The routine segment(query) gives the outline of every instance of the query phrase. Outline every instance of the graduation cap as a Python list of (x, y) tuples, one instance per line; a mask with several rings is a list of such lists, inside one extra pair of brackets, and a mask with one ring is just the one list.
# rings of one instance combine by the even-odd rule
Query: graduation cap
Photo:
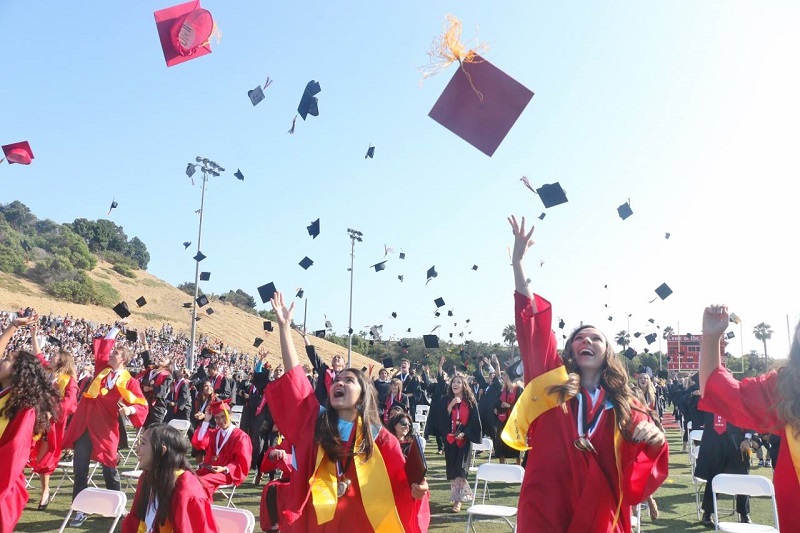
[(327, 320), (325, 322), (325, 327), (328, 329), (332, 329), (332, 325), (331, 321)]
[(263, 303), (266, 303), (271, 300), (271, 299), (277, 291), (277, 290), (273, 282), (267, 284), (259, 287), (257, 290)]
[[(565, 327), (565, 322), (563, 319), (559, 319), (559, 323), (558, 326), (561, 330), (562, 329)], [(469, 320), (466, 321), (469, 322)]]
[(630, 360), (632, 360), (637, 354), (636, 350), (630, 347), (628, 347), (623, 353), (624, 356)]
[(394, 366), (392, 357), (386, 357), (382, 359), (382, 363), (384, 368), (393, 368)]
[(401, 251), (399, 254), (399, 259), (405, 259), (406, 254), (405, 253)]
[(396, 312), (392, 312), (391, 315), (393, 318), (397, 318), (397, 314)]
[(230, 413), (230, 407), (231, 399), (225, 399), (221, 400), (216, 400), (211, 402), (209, 406), (210, 411), (212, 416), (214, 416), (225, 413), (228, 414)]
[(402, 275), (398, 275), (398, 278), (402, 283), (404, 279), (404, 276)]
[(732, 331), (726, 333), (726, 337), (727, 339), (731, 339), (735, 337), (735, 333)]
[[(662, 283), (659, 287), (655, 289), (657, 296), (662, 300), (666, 299), (670, 295), (674, 292), (672, 290), (666, 283)], [(652, 303), (655, 299), (655, 298), (649, 302)]]
[(118, 207), (118, 203), (114, 200), (112, 198), (112, 202), (108, 211), (107, 216), (110, 215), (111, 211), (113, 209)]
[(509, 362), (507, 367), (506, 372), (509, 378), (513, 381), (522, 378), (524, 374), (523, 363), (521, 359), (517, 357), (513, 360)]
[(192, 177), (196, 172), (196, 167), (195, 165), (191, 163), (187, 163), (187, 167), (185, 172), (188, 177), (192, 178)]
[(538, 217), (539, 220), (544, 220), (544, 219), (546, 215), (545, 211), (544, 213), (543, 211)]
[(386, 260), (381, 262), (380, 262), (371, 266), (370, 268), (374, 268), (376, 272), (379, 272), (385, 270), (386, 266), (384, 264), (388, 262)]
[(138, 307), (142, 307), (146, 305), (148, 303), (143, 295), (136, 300)]
[(306, 270), (311, 266), (314, 264), (313, 260), (306, 256), (299, 262), (299, 266), (300, 266), (305, 270)]
[(211, 14), (206, 9), (201, 9), (199, 0), (195, 0), (157, 11), (154, 14), (163, 53), (167, 66), (170, 67), (211, 53), (210, 39), (215, 30), (215, 25)]
[(255, 106), (262, 101), (265, 97), (262, 87), (259, 85), (253, 89), (248, 91), (247, 94), (253, 106)]
[(636, 338), (638, 338), (643, 334), (640, 332), (636, 332), (632, 335)]
[(651, 333), (645, 336), (645, 340), (647, 341), (648, 345), (652, 344), (657, 340), (657, 336), (655, 333)]
[(235, 177), (239, 180), (244, 181), (244, 176), (240, 170), (240, 169), (237, 168), (237, 170), (234, 174)]
[(114, 312), (122, 319), (126, 318), (131, 315), (128, 305), (126, 302), (123, 301), (113, 307)]
[(32, 251), (32, 247), (30, 245), (27, 240), (22, 240), (20, 244), (26, 252), (28, 252)]
[(3, 145), (2, 149), (9, 164), (16, 164), (29, 165), (34, 158), (33, 152), (27, 140), (20, 142), (14, 143), (7, 145)]
[(199, 279), (202, 281), (209, 281), (211, 273), (209, 272), (201, 272), (199, 276)]
[(478, 270), (478, 266), (477, 265), (473, 265), (472, 268), (473, 271), (477, 271)]
[(315, 336), (319, 338), (325, 338), (326, 332), (326, 330), (318, 330), (316, 331), (315, 332)]
[(184, 248), (187, 249), (191, 245), (191, 241), (185, 241), (184, 243), (183, 241)]
[(668, 239), (670, 238), (670, 234), (671, 233), (667, 232), (665, 234), (665, 239), (669, 240)]
[(302, 288), (298, 288), (296, 293), (296, 297), (299, 298), (303, 298), (304, 294), (304, 290)]
[(370, 328), (370, 334), (374, 337), (379, 337), (382, 333), (382, 326), (374, 325)]
[(219, 300), (222, 301), (226, 301), (227, 296), (225, 295), (221, 295), (220, 297), (219, 295)]
[(315, 239), (320, 233), (320, 219), (316, 219), (315, 221), (311, 222), (311, 223), (307, 228), (308, 234), (313, 238)]
[(608, 316), (608, 321), (613, 321), (613, 316), (611, 315)]
[(630, 205), (629, 201), (616, 208), (621, 219), (624, 220), (631, 216), (633, 212)]
[(565, 192), (558, 181), (552, 184), (546, 184), (536, 190), (536, 192), (544, 204), (545, 208), (549, 208), (568, 202)]
[(206, 256), (201, 252), (199, 251), (193, 258), (195, 261), (200, 262), (206, 258), (208, 256)]
[(409, 334), (411, 332), (411, 328), (408, 328), (407, 331)]
[(438, 311), (437, 310), (434, 314), (435, 317), (438, 317), (442, 314)]
[(649, 318), (648, 321), (649, 322), (652, 324), (656, 323), (654, 322), (656, 321), (652, 318)]
[(432, 335), (423, 335), (423, 339), (425, 348), (432, 349), (439, 348), (439, 337), (436, 335), (430, 334)]
[(60, 340), (52, 335), (48, 335), (47, 340), (48, 343), (53, 345), (55, 346), (59, 346), (62, 344)]
[(430, 267), (427, 272), (427, 278), (426, 285), (431, 279), (435, 278), (439, 275), (438, 274), (435, 269), (435, 265), (431, 267)]
[(447, 313), (449, 317), (452, 317), (453, 316), (453, 312), (452, 310), (448, 310), (448, 313)]
[(732, 322), (737, 324), (737, 325), (741, 323), (741, 320), (739, 316), (734, 313), (730, 313), (729, 316), (729, 322)]
[(188, 303), (183, 303), (183, 307), (186, 308), (190, 308), (192, 307), (192, 303), (190, 302), (186, 302)]
[(138, 338), (138, 334), (137, 331), (133, 330), (127, 330), (125, 334), (125, 337), (127, 341), (132, 342), (137, 342)]
[(369, 146), (365, 156), (365, 159), (368, 158), (372, 159), (374, 156), (375, 151), (375, 147), (373, 146)]
[(253, 347), (258, 348), (264, 341), (265, 340), (259, 337), (256, 337), (253, 344)]
[(313, 80), (311, 80), (306, 86), (297, 110), (301, 117), (306, 120), (307, 115), (317, 116), (319, 115), (318, 104), (318, 100), (315, 95), (322, 91), (319, 83)]
[(215, 310), (214, 312), (213, 308), (210, 308), (206, 310), (207, 315), (211, 315), (214, 314)]
[(273, 326), (271, 321), (264, 321), (263, 324), (263, 328), (265, 331), (272, 332), (273, 330)]
[(440, 297), (434, 300), (435, 305), (436, 303), (437, 308), (440, 308), (444, 306), (445, 304), (444, 299)]
[(200, 295), (196, 300), (198, 307), (202, 307), (208, 304), (209, 302), (208, 298), (204, 295)]

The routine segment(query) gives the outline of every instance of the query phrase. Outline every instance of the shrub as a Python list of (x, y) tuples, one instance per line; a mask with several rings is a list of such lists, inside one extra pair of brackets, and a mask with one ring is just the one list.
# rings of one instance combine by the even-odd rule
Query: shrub
[(118, 273), (126, 277), (135, 279), (136, 277), (135, 273), (127, 266), (123, 264), (117, 264), (113, 266), (113, 270)]
[(0, 244), (0, 271), (15, 274), (23, 274), (26, 268), (24, 255), (21, 246), (16, 247), (9, 243)]

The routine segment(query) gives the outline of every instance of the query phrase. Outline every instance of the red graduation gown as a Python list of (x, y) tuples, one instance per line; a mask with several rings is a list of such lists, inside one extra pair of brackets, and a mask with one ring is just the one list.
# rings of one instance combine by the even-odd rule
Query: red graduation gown
[[(78, 387), (74, 378), (70, 377), (60, 402), (60, 414), (58, 420), (51, 420), (50, 427), (47, 432), (46, 440), (42, 438), (35, 441), (31, 450), (30, 465), (33, 471), (38, 474), (52, 474), (55, 470), (60, 459), (63, 447), (63, 441), (67, 422), (77, 409), (77, 401)], [(47, 449), (42, 452), (43, 448)]]
[[(286, 507), (286, 503), (290, 493), (290, 486), (291, 474), (295, 468), (292, 465), (292, 447), (288, 440), (284, 438), (280, 445), (268, 448), (265, 453), (260, 466), (260, 472), (264, 473), (280, 469), (283, 477), (271, 481), (267, 483), (262, 491), (260, 506), (260, 523), (262, 531), (268, 531), (274, 525), (270, 517), (267, 505), (267, 497), (270, 487), (275, 487), (276, 495), (276, 505), (279, 517)], [(276, 461), (270, 460), (269, 455), (271, 451), (277, 449), (283, 450), (285, 453), (284, 459)]]
[(744, 379), (740, 382), (724, 369), (720, 367), (712, 373), (706, 384), (705, 392), (698, 405), (700, 409), (720, 415), (736, 426), (751, 428), (761, 433), (771, 433), (780, 437), (781, 443), (777, 464), (773, 475), (780, 526), (784, 531), (800, 531), (800, 484), (786, 440), (785, 422), (781, 419), (775, 407), (780, 398), (777, 389), (778, 375), (775, 370), (758, 377)]
[[(219, 529), (215, 521), (211, 508), (212, 503), (204, 491), (197, 477), (191, 472), (186, 471), (177, 478), (171, 501), (170, 510), (168, 516), (168, 523), (172, 525), (172, 533), (218, 533)], [(141, 499), (148, 497), (141, 492), (142, 477), (140, 478), (131, 508), (131, 512), (123, 519), (121, 533), (138, 533), (141, 520), (133, 510), (138, 508)], [(154, 528), (154, 533), (159, 533), (159, 528)]]
[[(577, 398), (566, 402), (566, 413), (559, 407), (549, 409), (534, 420), (528, 431), (529, 453), (519, 501), (518, 531), (586, 533), (629, 532), (631, 528), (629, 507), (645, 500), (666, 479), (668, 468), (668, 445), (655, 449), (642, 443), (634, 443), (621, 438), (619, 453), (621, 476), (616, 464), (614, 437), (615, 418), (613, 408), (605, 409), (591, 440), (598, 453), (580, 451), (573, 445), (577, 437)], [(530, 380), (563, 364), (557, 352), (557, 343), (551, 328), (552, 311), (549, 301), (536, 295), (534, 308), (530, 299), (515, 292), (516, 329), (527, 384)], [(632, 427), (648, 417), (633, 410), (631, 422)], [(612, 527), (618, 506), (620, 510), (616, 526)]]
[[(318, 446), (314, 441), (315, 424), (320, 412), (320, 405), (301, 366), (296, 366), (266, 388), (265, 392), (277, 426), (294, 447), (294, 457), (297, 469), (293, 474), (283, 516), (294, 523), (282, 523), (282, 532), (334, 532), (349, 531), (368, 532), (373, 530), (363, 505), (354, 460), (350, 463), (344, 475), (352, 482), (347, 494), (337, 500), (337, 506), (332, 520), (319, 526), (310, 494), (309, 480), (314, 476)], [(405, 473), (405, 459), (396, 438), (381, 426), (374, 441), (383, 457), (392, 487), (392, 494), (397, 511), (405, 532), (412, 533), (427, 531), (430, 518), (428, 500), (417, 501), (412, 498), (409, 483)]]
[(197, 473), (201, 483), (211, 499), (218, 486), (228, 484), (240, 485), (247, 477), (250, 469), (252, 458), (252, 443), (248, 434), (236, 427), (232, 427), (232, 433), (221, 449), (216, 459), (216, 438), (219, 428), (209, 428), (201, 440), (199, 437), (200, 429), (196, 430), (192, 437), (192, 446), (196, 449), (205, 451), (204, 463), (228, 468), (228, 473), (215, 473), (203, 468), (198, 469)]
[(26, 489), (26, 479), (24, 475), (24, 469), (29, 458), (30, 447), (35, 419), (35, 413), (33, 409), (28, 408), (19, 412), (7, 425), (0, 440), (0, 533), (12, 533), (19, 519), (28, 500), (28, 493)]

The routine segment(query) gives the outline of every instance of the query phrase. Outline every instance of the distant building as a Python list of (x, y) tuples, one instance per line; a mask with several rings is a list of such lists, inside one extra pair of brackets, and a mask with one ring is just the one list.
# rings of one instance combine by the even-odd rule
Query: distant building
[[(699, 370), (699, 357), (702, 335), (697, 335), (687, 334), (685, 335), (671, 335), (667, 337), (667, 355), (669, 359), (667, 365), (667, 369), (671, 374), (677, 372), (689, 374), (693, 374)], [(727, 358), (725, 347), (727, 343), (723, 336), (720, 340), (720, 349), (722, 354), (722, 364), (725, 365)]]

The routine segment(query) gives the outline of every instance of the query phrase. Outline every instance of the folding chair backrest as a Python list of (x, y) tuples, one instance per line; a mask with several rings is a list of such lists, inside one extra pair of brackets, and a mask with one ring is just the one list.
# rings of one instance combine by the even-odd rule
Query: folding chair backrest
[(417, 416), (422, 415), (427, 416), (429, 412), (429, 406), (423, 405), (417, 405), (416, 408), (415, 416)]
[(472, 452), (479, 451), (493, 451), (493, 442), (491, 439), (484, 437), (480, 444), (474, 443), (472, 445)]
[(515, 483), (521, 483), (524, 476), (524, 470), (521, 466), (516, 465), (493, 463), (486, 463), (479, 466), (476, 476), (476, 481)]
[(125, 493), (118, 491), (96, 488), (86, 488), (79, 493), (73, 502), (71, 508), (75, 511), (79, 511), (88, 514), (98, 514), (105, 517), (116, 517), (121, 515), (125, 511), (125, 507), (127, 503), (127, 497)]
[(715, 493), (733, 495), (763, 496), (770, 497), (774, 496), (774, 488), (772, 482), (767, 478), (763, 476), (735, 474), (717, 474), (712, 481), (712, 488)]
[(255, 526), (255, 518), (250, 510), (233, 508), (212, 505), (211, 508), (219, 531), (227, 533), (253, 533)]
[(242, 413), (243, 411), (243, 406), (241, 405), (235, 405), (231, 407), (231, 412), (234, 413)]
[(686, 426), (687, 430), (690, 431), (692, 430), (692, 423), (691, 421), (687, 421)]
[(171, 426), (180, 431), (185, 435), (187, 434), (189, 429), (191, 426), (191, 422), (187, 420), (177, 419), (173, 419), (168, 422), (168, 426)]
[(702, 439), (703, 430), (691, 430), (688, 435), (689, 440), (699, 443)]

